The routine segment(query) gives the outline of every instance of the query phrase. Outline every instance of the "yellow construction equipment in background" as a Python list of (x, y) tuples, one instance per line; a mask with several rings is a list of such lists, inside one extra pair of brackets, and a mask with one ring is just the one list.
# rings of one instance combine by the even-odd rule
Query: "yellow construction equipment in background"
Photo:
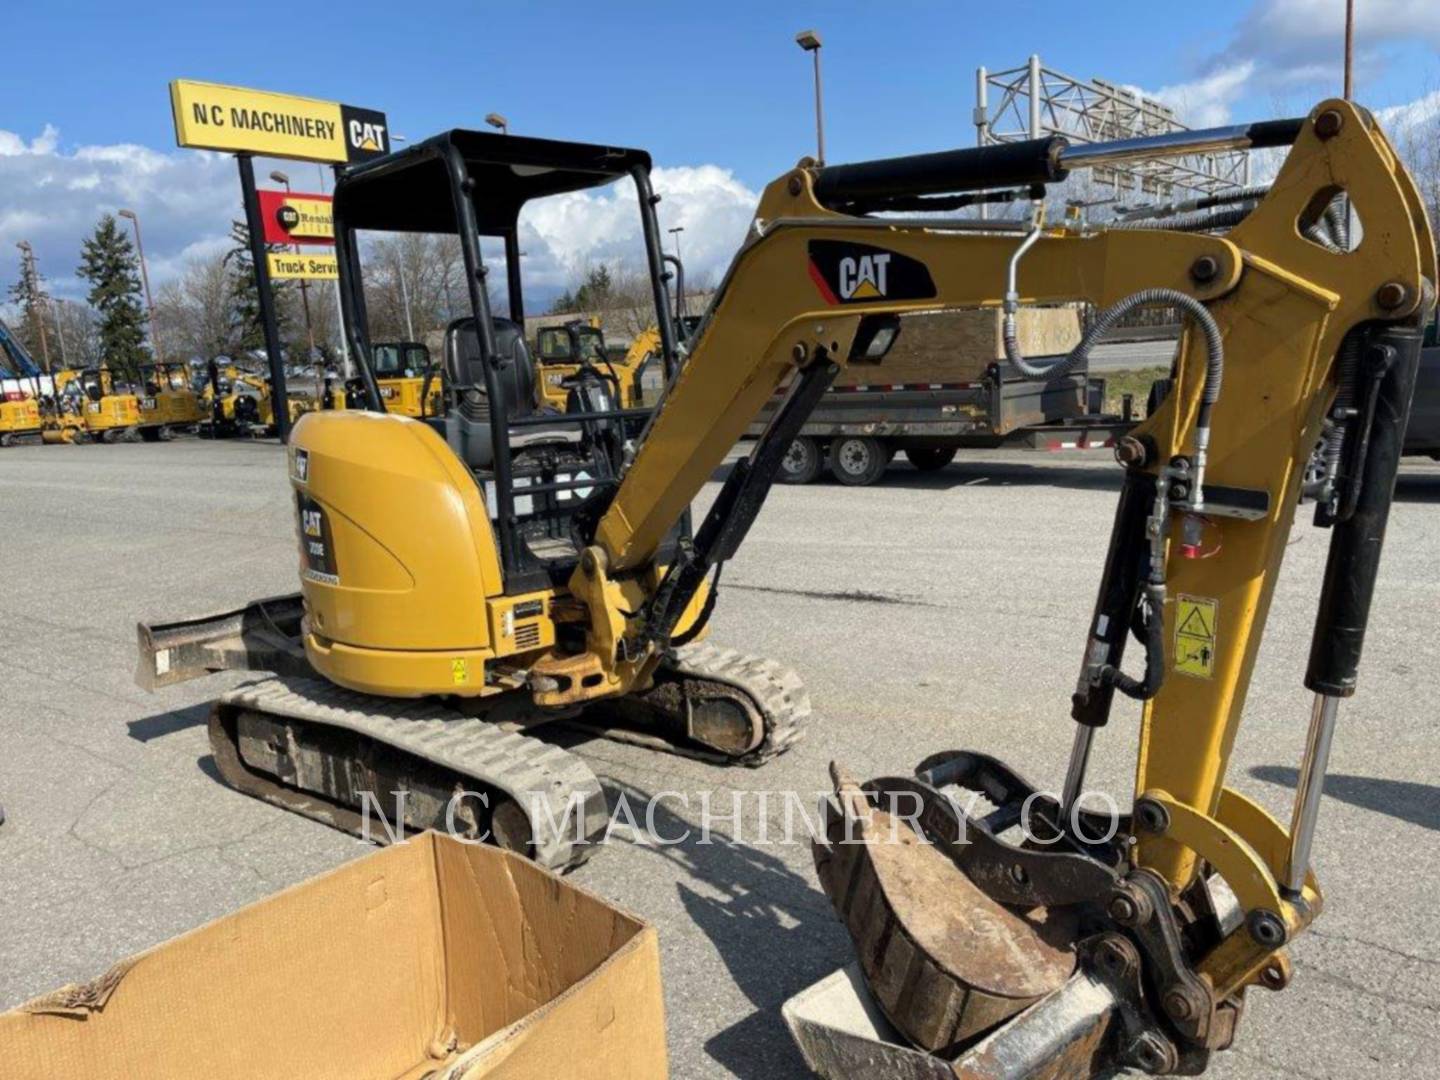
[(171, 437), (175, 432), (192, 431), (207, 417), (200, 396), (192, 387), (187, 366), (179, 363), (157, 362), (140, 366), (140, 375), (143, 392), (139, 397), (140, 431), (142, 437), (149, 441)]
[[(222, 776), (241, 790), (344, 828), (361, 828), (363, 791), (406, 792), (385, 815), (411, 829), (446, 823), (565, 867), (581, 859), (605, 814), (603, 792), (580, 759), (518, 731), (560, 717), (660, 748), (755, 764), (786, 748), (810, 709), (798, 676), (774, 662), (699, 643), (717, 598), (719, 572), (745, 539), (800, 425), (844, 365), (880, 371), (908, 313), (1001, 308), (1008, 365), (1037, 382), (1062, 377), (1123, 317), (1144, 307), (1174, 308), (1186, 322), (1168, 397), (1119, 449), (1125, 477), (1071, 710), (1077, 726), (1062, 796), (1046, 796), (996, 759), (970, 750), (932, 754), (910, 775), (857, 783), (841, 769), (815, 864), (851, 936), (873, 1004), (911, 1045), (868, 1039), (829, 1015), (796, 1007), (788, 1017), (812, 1066), (826, 1076), (1086, 1077), (1131, 1067), (1194, 1075), (1233, 1040), (1247, 988), (1283, 989), (1291, 977), (1285, 948), (1321, 911), (1309, 853), (1338, 702), (1353, 690), (1420, 346), (1420, 323), (1435, 297), (1435, 247), (1417, 192), (1370, 115), (1345, 101), (1326, 101), (1305, 118), (1073, 148), (1062, 138), (822, 168), (807, 160), (766, 187), (750, 230), (681, 363), (644, 152), (455, 130), (344, 173), (334, 189), (335, 240), (341, 268), (353, 267), (357, 231), (419, 231), (446, 206), (464, 255), (472, 318), (451, 324), (445, 339), (446, 415), (422, 421), (386, 414), (366, 342), (361, 281), (342, 271), (342, 311), (370, 411), (306, 415), (296, 427), (288, 458), (298, 525), (301, 591), (211, 618), (140, 627), (140, 683), (151, 688), (232, 667), (279, 673), (221, 696), (211, 716), (211, 744)], [(538, 409), (512, 241), (507, 318), (492, 313), (481, 236), (514, 236), (516, 214), (530, 200), (627, 179), (636, 185), (667, 387), (654, 411), (623, 409), (590, 363), (559, 414)], [(1304, 495), (1333, 537), (1305, 685), (1315, 694), (1311, 734), (1289, 829), (1224, 781), (1296, 506)], [(1216, 214), (1136, 228), (1045, 222), (1042, 190), (1074, 170), (1187, 148), (1289, 148), (1269, 193)], [(1144, 703), (1133, 813), (1112, 821), (1081, 805), (1090, 750), (1118, 692)], [(1014, 329), (1021, 307), (1082, 302), (1100, 311), (1078, 346), (1064, 357), (1025, 358)], [(747, 427), (778, 391), (784, 399), (752, 451), (734, 465), (697, 528), (689, 507)], [(933, 213), (1016, 196), (1035, 200), (1029, 221), (981, 221)], [(1364, 214), (1364, 243), (1353, 244), (1332, 210), (1343, 198)], [(1322, 439), (1331, 468), (1307, 485), (1307, 462)], [(1120, 666), (1132, 635), (1146, 654), (1141, 676)], [(867, 662), (904, 664), (904, 642)], [(985, 817), (969, 817), (972, 792), (988, 801)]]
[[(373, 347), (373, 368), (387, 411), (411, 417), (438, 416), (442, 413), (442, 379), (424, 343), (402, 341), (377, 343)], [(364, 391), (359, 380), (352, 380), (347, 390), (346, 407), (362, 407)]]
[[(616, 359), (610, 357), (598, 319), (593, 317), (586, 321), (574, 320), (561, 326), (544, 327), (537, 332), (535, 353), (536, 377), (545, 404), (562, 412), (566, 410), (569, 391), (585, 365), (610, 382), (612, 393), (624, 408), (652, 407), (658, 400), (664, 385), (664, 366), (658, 324), (652, 324), (634, 338), (623, 357)], [(676, 330), (693, 329), (699, 319), (687, 319)]]
[(0, 447), (8, 447), (19, 443), (40, 441), (43, 432), (38, 400), (34, 397), (17, 392), (7, 392), (0, 400)]
[[(90, 439), (110, 443), (137, 438), (141, 417), (138, 396), (117, 386), (111, 369), (105, 366), (57, 372), (54, 377), (55, 394), (60, 400), (62, 418), (77, 408)], [(69, 425), (61, 421), (61, 430)]]

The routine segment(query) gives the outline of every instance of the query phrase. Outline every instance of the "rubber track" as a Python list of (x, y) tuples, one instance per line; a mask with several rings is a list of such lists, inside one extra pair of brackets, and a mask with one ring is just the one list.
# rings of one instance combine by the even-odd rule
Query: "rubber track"
[[(584, 837), (587, 842), (603, 832), (609, 819), (605, 795), (589, 765), (566, 750), (478, 718), (469, 717), (432, 700), (399, 700), (362, 694), (319, 680), (296, 678), (269, 678), (234, 689), (218, 699), (215, 710), (245, 710), (354, 732), (479, 783), (506, 792), (528, 816), (538, 800), (550, 811), (547, 819), (530, 818), (535, 861), (556, 871), (581, 864), (593, 849), (589, 843), (577, 843), (574, 824), (567, 828), (565, 814), (577, 794), (583, 799)], [(306, 811), (286, 801), (287, 808)]]
[(791, 668), (776, 661), (747, 654), (704, 641), (675, 650), (665, 661), (664, 670), (692, 678), (725, 684), (744, 693), (762, 717), (764, 736), (759, 746), (741, 756), (730, 756), (711, 750), (667, 740), (649, 731), (591, 725), (582, 717), (571, 725), (595, 732), (616, 741), (628, 742), (701, 760), (755, 767), (784, 752), (805, 736), (805, 725), (812, 713), (809, 695), (801, 677)]

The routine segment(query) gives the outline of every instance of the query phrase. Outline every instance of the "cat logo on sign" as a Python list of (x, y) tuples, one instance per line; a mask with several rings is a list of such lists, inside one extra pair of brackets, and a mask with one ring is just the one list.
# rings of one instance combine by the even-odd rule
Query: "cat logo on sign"
[(1178, 673), (1208, 679), (1212, 677), (1214, 672), (1218, 601), (1210, 598), (1194, 597), (1181, 594), (1178, 598), (1176, 620), (1174, 668)]

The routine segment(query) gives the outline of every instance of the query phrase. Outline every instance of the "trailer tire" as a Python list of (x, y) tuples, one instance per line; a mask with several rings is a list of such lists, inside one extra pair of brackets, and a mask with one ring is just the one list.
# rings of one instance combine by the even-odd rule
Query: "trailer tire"
[(791, 443), (782, 460), (778, 478), (781, 483), (795, 485), (812, 483), (819, 475), (823, 468), (824, 460), (819, 444), (814, 438), (806, 436), (797, 436)]
[(832, 441), (829, 454), (829, 462), (832, 473), (839, 482), (848, 486), (867, 486), (878, 481), (885, 471), (890, 455), (886, 446), (873, 437), (845, 436)]
[(942, 469), (951, 463), (955, 458), (957, 451), (957, 447), (921, 447), (906, 450), (906, 457), (914, 468), (922, 472), (932, 472)]

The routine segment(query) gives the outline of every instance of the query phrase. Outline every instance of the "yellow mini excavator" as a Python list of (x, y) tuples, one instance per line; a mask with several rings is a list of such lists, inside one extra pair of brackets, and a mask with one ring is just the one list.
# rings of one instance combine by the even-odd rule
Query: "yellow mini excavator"
[[(785, 748), (810, 708), (803, 686), (787, 668), (698, 642), (715, 603), (718, 574), (754, 521), (796, 430), (843, 365), (882, 366), (908, 312), (993, 306), (1003, 311), (1008, 366), (1036, 381), (1060, 378), (1128, 311), (1156, 305), (1180, 311), (1187, 326), (1164, 401), (1118, 450), (1124, 481), (1071, 710), (1078, 726), (1063, 795), (1047, 799), (996, 759), (973, 751), (932, 754), (914, 774), (860, 784), (836, 769), (837, 795), (815, 853), (820, 879), (857, 944), (861, 1004), (890, 1026), (888, 1041), (802, 1007), (788, 1017), (811, 1064), (826, 1076), (1079, 1077), (1133, 1065), (1154, 1073), (1196, 1073), (1233, 1039), (1247, 987), (1282, 988), (1291, 977), (1285, 947), (1321, 910), (1309, 853), (1338, 702), (1353, 690), (1419, 350), (1421, 319), (1434, 299), (1435, 247), (1415, 188), (1368, 112), (1329, 100), (1305, 118), (1076, 147), (1058, 138), (824, 168), (806, 160), (766, 188), (750, 230), (680, 364), (646, 154), (633, 150), (455, 130), (346, 172), (335, 187), (334, 218), (344, 324), (366, 388), (366, 411), (307, 414), (289, 448), (302, 591), (208, 619), (140, 627), (140, 682), (149, 688), (232, 667), (276, 673), (221, 696), (211, 715), (212, 747), (227, 782), (294, 810), (353, 829), (370, 793), (409, 792), (394, 812), (406, 825), (475, 828), (554, 867), (575, 862), (604, 799), (580, 760), (525, 733), (547, 719), (577, 719), (653, 745), (755, 763)], [(614, 408), (602, 383), (568, 396), (565, 414), (537, 413), (523, 326), (516, 216), (528, 200), (628, 179), (635, 187), (668, 383), (653, 414)], [(1225, 783), (1226, 767), (1290, 528), (1303, 495), (1333, 537), (1306, 683), (1316, 698), (1294, 817), (1288, 829)], [(444, 415), (422, 421), (386, 414), (369, 358), (356, 230), (457, 233), (472, 312), (446, 330)], [(1077, 169), (1200, 149), (1287, 148), (1274, 184), (1177, 219), (1105, 228), (1043, 220), (1044, 189)], [(1133, 813), (1108, 824), (1080, 805), (1089, 751), (1118, 693), (1144, 702)], [(1012, 331), (1020, 307), (1081, 301), (1101, 312), (1070, 355), (1025, 358)], [(777, 389), (783, 401), (749, 455), (734, 465), (699, 527), (691, 528), (691, 501)], [(508, 314), (492, 312), (483, 245), (496, 240), (506, 254)], [(1028, 221), (973, 220), (949, 211), (1019, 197), (1037, 208)], [(1333, 209), (1343, 199), (1357, 210), (1364, 232), (1352, 239)], [(1131, 637), (1145, 654), (1142, 674), (1121, 666)]]
[(102, 364), (97, 367), (58, 372), (55, 376), (54, 385), (57, 393), (60, 418), (78, 410), (90, 439), (107, 443), (133, 441), (138, 438), (141, 419), (139, 396), (119, 386), (110, 367)]
[(200, 396), (192, 386), (188, 370), (183, 363), (153, 362), (140, 367), (142, 393), (138, 402), (141, 420), (139, 429), (142, 440), (155, 441), (170, 439), (178, 432), (194, 432), (207, 415)]
[[(411, 341), (374, 343), (372, 366), (387, 412), (418, 418), (440, 415), (442, 389), (442, 378), (425, 343)], [(346, 407), (364, 408), (365, 387), (361, 379), (351, 379), (347, 386)]]

